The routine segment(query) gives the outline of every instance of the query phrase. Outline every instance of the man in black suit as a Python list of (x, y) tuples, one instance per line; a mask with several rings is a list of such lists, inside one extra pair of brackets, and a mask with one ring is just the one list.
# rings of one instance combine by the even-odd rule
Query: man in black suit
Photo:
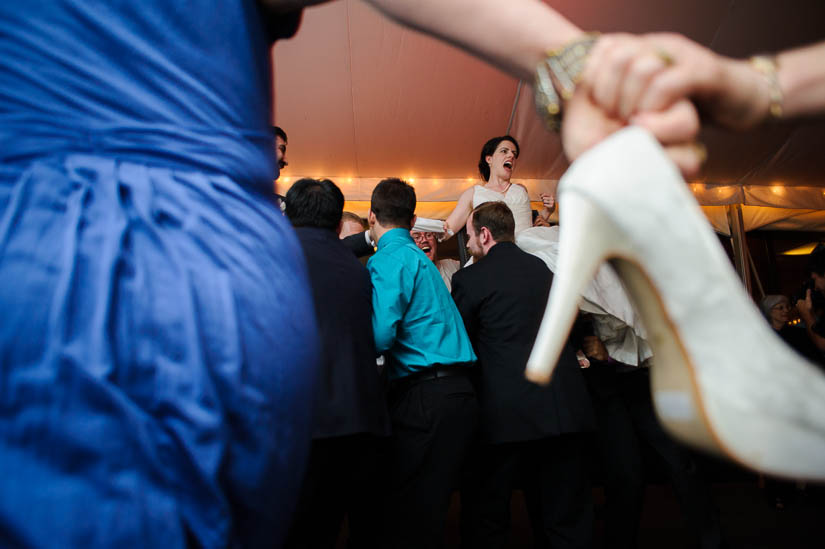
[(573, 349), (568, 345), (561, 357), (550, 384), (543, 387), (528, 382), (524, 375), (525, 366), (539, 327), (552, 283), (552, 274), (541, 260), (519, 249), (514, 242), (514, 221), (510, 209), (502, 202), (489, 202), (475, 208), (467, 221), (468, 247), (476, 263), (454, 274), (452, 293), (478, 357), (478, 397), (481, 409), (481, 441), (474, 470), (462, 495), (462, 540), (465, 547), (506, 547), (511, 490), (523, 481), (536, 547), (587, 547), (591, 546), (593, 517), (590, 483), (585, 466), (586, 460), (583, 433), (593, 429), (593, 415), (589, 398)]
[(368, 231), (355, 233), (347, 236), (340, 241), (358, 258), (371, 255), (375, 252), (375, 248)]
[(286, 547), (333, 547), (345, 512), (349, 512), (351, 546), (373, 546), (372, 536), (378, 529), (374, 523), (380, 499), (376, 493), (380, 484), (378, 454), (382, 438), (390, 434), (390, 423), (381, 381), (376, 365), (375, 345), (371, 320), (371, 285), (368, 272), (338, 238), (345, 199), (339, 188), (329, 180), (300, 179), (290, 188), (286, 197), (286, 214), (294, 226), (307, 261), (310, 284), (313, 293), (322, 347), (316, 398), (315, 425), (309, 463), (297, 509)]

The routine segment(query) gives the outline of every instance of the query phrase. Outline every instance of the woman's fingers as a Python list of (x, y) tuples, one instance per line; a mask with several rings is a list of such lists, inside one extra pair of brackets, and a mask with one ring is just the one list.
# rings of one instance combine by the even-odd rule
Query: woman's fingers
[(618, 96), (618, 107), (617, 115), (624, 120), (629, 119), (631, 115), (639, 110), (639, 102), (643, 93), (647, 88), (654, 77), (667, 67), (667, 63), (661, 55), (650, 52), (634, 59), (630, 64), (624, 77), (623, 84), (619, 89)]
[(625, 35), (620, 35), (615, 37), (606, 37), (601, 45), (601, 52), (595, 52), (599, 55), (594, 64), (595, 68), (594, 72), (589, 73), (591, 95), (595, 101), (608, 115), (612, 117), (618, 114), (619, 103), (628, 69), (637, 57), (642, 53), (644, 46), (643, 42), (636, 37)]
[(683, 99), (678, 101), (665, 110), (659, 111), (646, 111), (632, 117), (629, 122), (643, 127), (648, 130), (664, 145), (689, 142), (694, 140), (698, 134), (700, 127), (698, 114), (694, 106), (690, 101)]

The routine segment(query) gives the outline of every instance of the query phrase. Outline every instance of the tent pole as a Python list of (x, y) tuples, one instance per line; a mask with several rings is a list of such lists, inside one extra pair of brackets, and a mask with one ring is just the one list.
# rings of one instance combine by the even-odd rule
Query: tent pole
[(750, 270), (747, 264), (747, 255), (744, 225), (741, 204), (734, 204), (726, 206), (729, 225), (731, 230), (731, 242), (733, 251), (735, 268), (741, 279), (748, 293), (751, 294), (751, 287)]
[(509, 135), (513, 124), (517, 109), (520, 97), (520, 93), (523, 85), (523, 80), (519, 80), (512, 108), (505, 135)]
[(753, 278), (759, 291), (760, 300), (766, 296), (765, 292), (762, 284), (754, 261), (752, 255), (746, 246), (745, 250), (753, 276)]

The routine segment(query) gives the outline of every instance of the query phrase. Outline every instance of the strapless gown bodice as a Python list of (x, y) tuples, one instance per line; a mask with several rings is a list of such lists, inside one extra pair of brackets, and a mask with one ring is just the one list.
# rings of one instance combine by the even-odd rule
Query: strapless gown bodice
[(532, 212), (528, 192), (522, 185), (515, 184), (511, 184), (509, 188), (503, 193), (478, 185), (475, 186), (473, 196), (473, 209), (484, 202), (502, 201), (509, 207), (513, 214), (515, 222), (515, 233), (517, 234), (532, 226)]

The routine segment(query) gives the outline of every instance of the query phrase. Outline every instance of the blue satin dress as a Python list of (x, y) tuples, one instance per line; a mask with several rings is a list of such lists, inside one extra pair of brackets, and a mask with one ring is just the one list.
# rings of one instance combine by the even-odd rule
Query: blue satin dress
[(270, 117), (271, 93), (270, 48), (273, 31), (261, 19), (255, 0), (29, 0), (0, 2), (0, 547), (276, 547), (287, 526), (309, 442), (312, 397), (317, 356), (316, 327), (302, 253), (290, 227), (270, 199), (274, 169)]

